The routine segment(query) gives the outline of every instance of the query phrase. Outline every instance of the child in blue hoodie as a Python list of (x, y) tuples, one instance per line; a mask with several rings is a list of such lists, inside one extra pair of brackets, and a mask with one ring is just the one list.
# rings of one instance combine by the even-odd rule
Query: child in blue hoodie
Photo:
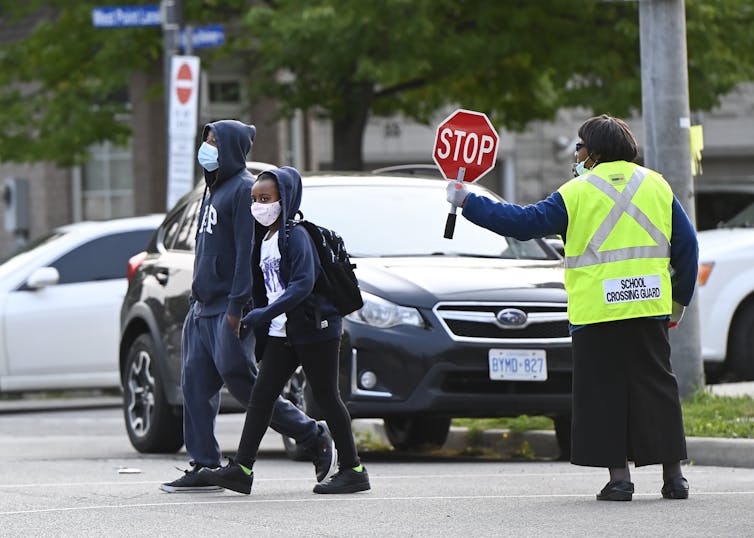
[[(182, 338), (182, 378), (184, 437), (192, 468), (181, 477), (159, 487), (168, 493), (216, 490), (220, 488), (202, 481), (198, 471), (205, 467), (212, 468), (220, 466), (221, 452), (214, 434), (215, 419), (218, 413), (220, 388), (225, 385), (234, 397), (244, 405), (248, 405), (256, 374), (256, 365), (252, 355), (253, 335), (239, 334), (242, 311), (251, 300), (252, 282), (250, 269), (252, 229), (249, 207), (253, 178), (246, 168), (246, 157), (253, 143), (255, 127), (233, 120), (222, 120), (207, 125), (203, 132), (203, 142), (198, 152), (198, 159), (204, 170), (206, 186), (200, 210), (196, 241), (194, 271), (189, 310), (184, 324)], [(274, 410), (271, 427), (305, 447), (315, 465), (317, 479), (322, 480), (334, 469), (335, 455), (332, 439), (325, 425), (319, 424), (282, 397), (269, 404)]]
[(313, 488), (315, 493), (352, 493), (371, 489), (367, 472), (361, 464), (356, 450), (351, 427), (351, 418), (340, 396), (338, 386), (338, 366), (342, 319), (333, 305), (313, 290), (321, 269), (314, 244), (304, 227), (295, 225), (291, 219), (299, 209), (302, 197), (301, 175), (292, 166), (262, 172), (253, 186), (251, 211), (255, 219), (252, 260), (254, 308), (242, 321), (255, 329), (258, 340), (257, 349), (263, 348), (259, 377), (252, 393), (236, 458), (230, 460), (227, 466), (217, 469), (203, 469), (200, 474), (209, 482), (245, 494), (250, 494), (253, 478), (252, 469), (262, 437), (269, 426), (274, 402), (297, 367), (302, 365), (315, 400), (321, 409), (332, 432), (339, 458), (340, 468), (327, 482), (320, 482)]

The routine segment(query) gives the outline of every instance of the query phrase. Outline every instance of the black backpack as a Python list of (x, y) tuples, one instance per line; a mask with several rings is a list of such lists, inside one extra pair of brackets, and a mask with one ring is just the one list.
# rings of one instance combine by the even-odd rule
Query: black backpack
[(322, 270), (315, 284), (314, 292), (327, 298), (336, 308), (341, 316), (345, 316), (363, 307), (363, 301), (354, 269), (356, 265), (351, 262), (343, 240), (340, 235), (333, 231), (303, 219), (293, 221), (293, 225), (300, 225), (304, 227), (312, 239), (318, 254)]

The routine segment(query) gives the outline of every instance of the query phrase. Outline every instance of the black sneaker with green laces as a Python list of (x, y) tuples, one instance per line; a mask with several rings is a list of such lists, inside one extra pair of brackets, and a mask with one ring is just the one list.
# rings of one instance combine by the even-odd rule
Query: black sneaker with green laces
[(191, 462), (192, 468), (189, 470), (184, 470), (183, 476), (171, 482), (161, 484), (160, 489), (165, 492), (170, 493), (182, 493), (222, 491), (222, 488), (204, 481), (200, 474), (201, 469), (210, 469), (210, 468)]
[(243, 494), (250, 494), (253, 481), (253, 472), (248, 473), (237, 463), (230, 457), (226, 466), (213, 469), (205, 468), (201, 470), (200, 475), (205, 482), (219, 486)]
[(345, 468), (341, 467), (327, 482), (317, 484), (313, 489), (314, 493), (325, 494), (338, 494), (353, 493), (370, 490), (370, 486), (368, 474), (366, 469), (362, 464), (357, 468)]

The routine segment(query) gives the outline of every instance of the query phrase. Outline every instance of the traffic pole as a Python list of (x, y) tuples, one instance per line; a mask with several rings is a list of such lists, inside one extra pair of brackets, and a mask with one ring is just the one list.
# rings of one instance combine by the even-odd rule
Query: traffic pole
[[(640, 37), (642, 84), (642, 103), (645, 137), (644, 164), (662, 174), (691, 219), (695, 223), (695, 215), (690, 146), (690, 119), (685, 12), (684, 0), (644, 0), (639, 3)], [(696, 301), (692, 300), (679, 327), (670, 331), (671, 353), (671, 362), (678, 381), (680, 394), (684, 398), (691, 396), (695, 391), (704, 386), (704, 375), (701, 356), (699, 317)]]
[[(160, 6), (162, 19), (163, 41), (163, 69), (165, 113), (166, 126), (169, 125), (170, 117), (170, 96), (171, 80), (172, 58), (179, 51), (180, 39), (180, 30), (182, 15), (182, 7), (181, 0), (161, 0)], [(169, 153), (169, 137), (168, 130), (166, 127), (166, 153)], [(165, 176), (167, 178), (167, 169)]]

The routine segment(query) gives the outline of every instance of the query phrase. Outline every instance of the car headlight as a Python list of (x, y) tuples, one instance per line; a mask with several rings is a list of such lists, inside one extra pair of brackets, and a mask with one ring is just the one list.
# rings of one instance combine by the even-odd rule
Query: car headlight
[(367, 292), (362, 291), (362, 297), (365, 305), (360, 309), (346, 316), (348, 320), (380, 328), (389, 328), (400, 324), (424, 327), (424, 321), (417, 309), (398, 305)]

